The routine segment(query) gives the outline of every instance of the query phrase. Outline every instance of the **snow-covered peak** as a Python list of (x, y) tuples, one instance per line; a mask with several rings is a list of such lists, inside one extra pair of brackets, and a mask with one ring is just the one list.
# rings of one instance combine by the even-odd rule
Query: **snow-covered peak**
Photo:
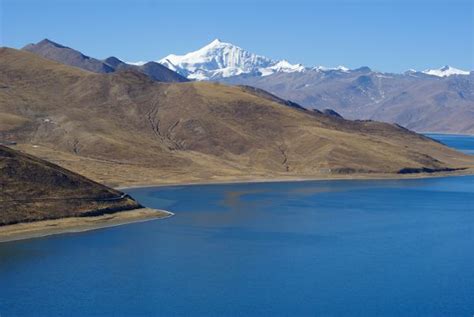
[(181, 55), (171, 54), (160, 60), (158, 62), (171, 69), (190, 79), (203, 80), (216, 79), (224, 77), (229, 77), (244, 74), (252, 74), (265, 76), (278, 72), (289, 72), (302, 71), (306, 68), (298, 64), (294, 65), (285, 60), (281, 61), (275, 61), (269, 58), (259, 55), (251, 53), (235, 45), (216, 39), (210, 43), (196, 51)]
[(326, 72), (327, 71), (337, 71), (346, 72), (350, 71), (350, 69), (344, 66), (341, 65), (333, 68), (322, 66), (318, 66), (313, 68), (313, 70)]
[(232, 46), (232, 44), (228, 43), (226, 43), (222, 41), (218, 38), (215, 39), (207, 45), (202, 48), (211, 48), (223, 45), (226, 46)]
[(269, 67), (264, 68), (260, 68), (259, 71), (261, 74), (261, 76), (266, 76), (279, 72), (291, 73), (294, 72), (302, 72), (306, 70), (306, 68), (301, 64), (292, 64), (290, 63), (286, 60), (282, 60), (277, 62), (273, 65)]
[[(300, 73), (309, 70), (323, 73), (328, 73), (337, 72), (338, 74), (356, 72), (371, 72), (370, 68), (364, 67), (352, 70), (344, 66), (330, 67), (320, 66), (309, 68), (301, 64), (292, 64), (286, 60), (274, 60), (267, 57), (252, 53), (236, 45), (221, 40), (216, 38), (212, 41), (198, 50), (182, 55), (171, 54), (157, 61), (159, 63), (189, 79), (200, 80), (216, 80), (223, 78), (241, 75), (263, 76), (267, 76), (280, 73)], [(462, 70), (449, 66), (445, 66), (438, 69), (429, 69), (422, 71), (411, 69), (403, 73), (404, 75), (416, 77), (428, 75), (441, 77), (445, 77), (453, 75), (469, 75), (471, 72)], [(139, 61), (141, 62), (126, 62), (129, 64), (141, 66), (147, 62)]]
[(426, 75), (421, 72), (411, 68), (409, 69), (404, 72), (403, 71), (403, 75), (417, 78), (419, 77), (419, 75), (425, 76)]
[(469, 73), (471, 72), (462, 70), (461, 70), (447, 65), (443, 67), (438, 69), (429, 69), (422, 71), (422, 73), (435, 76), (441, 77), (445, 77), (453, 75), (469, 75)]
[(141, 66), (149, 62), (143, 61), (139, 61), (137, 62), (126, 62), (126, 64), (138, 66)]

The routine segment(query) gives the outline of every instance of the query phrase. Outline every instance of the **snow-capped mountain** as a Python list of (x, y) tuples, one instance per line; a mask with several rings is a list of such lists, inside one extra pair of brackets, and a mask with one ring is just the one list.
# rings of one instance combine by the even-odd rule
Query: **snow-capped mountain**
[(313, 67), (312, 69), (318, 71), (326, 72), (329, 71), (335, 71), (346, 72), (350, 71), (350, 69), (344, 66), (340, 65), (340, 66), (333, 68), (322, 66)]
[(171, 54), (160, 60), (158, 62), (169, 68), (190, 79), (203, 80), (215, 79), (229, 77), (244, 74), (249, 74), (263, 76), (267, 76), (279, 72), (301, 72), (305, 70), (305, 67), (299, 64), (292, 64), (285, 60), (275, 61), (269, 58), (251, 53), (233, 44), (220, 41), (216, 39), (199, 50), (182, 55)]
[[(159, 63), (187, 78), (193, 80), (220, 80), (241, 75), (245, 75), (255, 77), (263, 77), (272, 75), (278, 73), (294, 73), (317, 72), (323, 74), (330, 74), (335, 72), (341, 74), (359, 71), (365, 68), (354, 69), (350, 69), (344, 66), (332, 67), (319, 66), (313, 67), (306, 67), (300, 64), (292, 64), (286, 60), (274, 60), (267, 57), (252, 53), (236, 45), (216, 39), (215, 40), (198, 50), (182, 55), (171, 54), (157, 61)], [(405, 72), (404, 75), (411, 76), (424, 76), (428, 75), (440, 77), (446, 77), (454, 75), (469, 75), (471, 72), (462, 70), (449, 66), (445, 66), (439, 69), (428, 69), (423, 71), (419, 71), (411, 69)], [(146, 64), (146, 62), (128, 62), (128, 64), (139, 66)]]
[(281, 60), (266, 68), (260, 68), (259, 71), (261, 74), (261, 76), (267, 76), (277, 72), (284, 72), (288, 73), (295, 72), (302, 72), (306, 70), (306, 69), (303, 65), (299, 64), (292, 64), (290, 63), (286, 60)]
[(422, 73), (435, 76), (441, 77), (445, 77), (455, 75), (468, 75), (471, 73), (468, 71), (461, 70), (447, 65), (443, 67), (438, 69), (429, 69), (422, 71)]

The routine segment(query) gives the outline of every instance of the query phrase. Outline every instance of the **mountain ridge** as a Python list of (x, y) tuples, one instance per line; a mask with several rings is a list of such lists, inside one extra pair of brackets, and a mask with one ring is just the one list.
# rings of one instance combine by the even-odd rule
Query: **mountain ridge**
[(256, 178), (299, 177), (332, 177), (336, 175), (396, 175), (407, 169), (418, 171), (442, 171), (472, 166), (472, 158), (448, 148), (430, 139), (394, 125), (369, 121), (349, 121), (336, 116), (299, 108), (285, 101), (253, 88), (237, 87), (211, 82), (159, 83), (139, 72), (128, 70), (104, 74), (93, 73), (45, 59), (29, 52), (3, 48), (0, 52), (0, 132), (0, 140), (17, 142), (19, 147), (60, 164), (92, 179), (110, 184), (151, 183), (161, 180), (233, 179), (252, 175)]
[(446, 65), (438, 69), (427, 69), (423, 71), (422, 72), (422, 73), (435, 76), (442, 77), (446, 77), (456, 75), (468, 75), (471, 73), (468, 71), (466, 71), (452, 67), (448, 65)]
[(440, 132), (474, 134), (474, 75), (456, 75), (444, 77), (432, 76), (421, 73), (401, 75), (393, 74), (381, 74), (367, 69), (361, 71), (321, 73), (316, 71), (307, 71), (303, 73), (283, 74), (275, 74), (267, 77), (239, 76), (221, 79), (220, 81), (229, 84), (254, 86), (268, 91), (284, 99), (291, 100), (307, 108), (322, 110), (326, 108), (333, 109), (347, 119), (377, 120), (392, 123), (396, 123), (413, 130), (420, 132)]
[(166, 82), (185, 82), (187, 79), (158, 63), (153, 62), (149, 62), (139, 66), (135, 65), (130, 65), (113, 56), (109, 57), (104, 60), (100, 60), (86, 55), (76, 50), (48, 39), (45, 39), (35, 44), (29, 44), (22, 48), (22, 50), (28, 51), (49, 59), (68, 65), (76, 67), (97, 73), (109, 73), (125, 69), (132, 69), (145, 74), (154, 80)]
[[(229, 84), (252, 86), (263, 89), (280, 98), (291, 101), (309, 109), (332, 109), (347, 119), (377, 120), (393, 123), (421, 132), (440, 132), (474, 134), (474, 73), (469, 73), (447, 66), (434, 70), (416, 71), (411, 69), (402, 74), (384, 73), (375, 71), (366, 66), (352, 69), (341, 66), (333, 68), (321, 67), (308, 68), (298, 65), (287, 64), (283, 61), (274, 61), (262, 56), (253, 54), (231, 44), (216, 40), (205, 46), (204, 55), (200, 53), (201, 63), (213, 65), (210, 70), (202, 69), (199, 63), (193, 63), (194, 74), (185, 71), (183, 75), (205, 80), (212, 76), (212, 81), (218, 81)], [(114, 57), (110, 57), (102, 61), (87, 57), (79, 52), (48, 40), (39, 42), (48, 46), (52, 45), (73, 54), (81, 60), (85, 58), (87, 62), (83, 69), (90, 67), (103, 69), (95, 72), (104, 73), (129, 69), (140, 71), (156, 81), (182, 82), (188, 79), (164, 67), (172, 77), (164, 76), (160, 64), (155, 62), (139, 63), (141, 65), (129, 65)], [(70, 65), (75, 65), (74, 61), (48, 56), (49, 50), (43, 51), (34, 50), (39, 56), (45, 56)], [(241, 55), (248, 58), (243, 61), (232, 61), (233, 48)], [(219, 48), (228, 55), (216, 58), (213, 54), (212, 48)], [(261, 67), (254, 67), (252, 60), (258, 60)], [(229, 65), (233, 67), (220, 68)], [(243, 64), (246, 68), (240, 69)]]
[[(192, 51), (182, 55), (171, 54), (156, 61), (190, 79), (197, 80), (217, 80), (234, 76), (245, 75), (266, 76), (281, 72), (285, 73), (298, 72), (303, 72), (307, 70), (326, 72), (334, 71), (347, 72), (353, 70), (343, 66), (332, 67), (318, 66), (314, 66), (308, 67), (301, 64), (292, 64), (285, 60), (275, 60), (261, 55), (255, 54), (229, 42), (224, 42), (219, 39), (216, 39), (195, 51)], [(414, 73), (440, 77), (444, 77), (456, 75), (469, 75), (470, 72), (462, 70), (449, 66), (445, 66), (438, 69), (428, 69), (421, 71), (408, 70)], [(146, 62), (137, 62), (132, 64), (141, 65)], [(381, 74), (395, 74), (388, 72), (377, 72)]]
[(294, 65), (285, 60), (275, 61), (269, 58), (249, 52), (236, 45), (216, 39), (210, 43), (195, 51), (182, 55), (171, 54), (159, 60), (158, 62), (190, 79), (201, 80), (207, 80), (234, 76), (244, 74), (258, 74), (265, 76), (277, 72), (285, 72), (304, 71), (304, 66), (297, 64)]

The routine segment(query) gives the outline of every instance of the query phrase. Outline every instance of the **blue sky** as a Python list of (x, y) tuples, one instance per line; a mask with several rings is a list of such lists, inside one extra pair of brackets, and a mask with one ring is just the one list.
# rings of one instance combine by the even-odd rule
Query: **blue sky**
[(302, 63), (308, 66), (322, 65), (329, 66), (345, 65), (352, 68), (366, 65), (378, 70), (398, 72), (411, 68), (420, 69), (443, 66), (447, 64), (463, 69), (474, 70), (474, 1), (470, 0), (355, 0), (325, 1), (293, 0), (227, 1), (205, 0), (128, 1), (88, 0), (79, 1), (53, 0), (1, 0), (1, 29), (0, 38), (2, 46), (19, 48), (28, 43), (47, 38), (80, 50), (84, 53), (99, 58), (104, 58), (113, 55), (127, 61), (156, 60), (171, 53), (180, 54), (197, 49), (216, 38), (238, 45), (250, 51), (276, 59), (284, 58), (294, 63)]

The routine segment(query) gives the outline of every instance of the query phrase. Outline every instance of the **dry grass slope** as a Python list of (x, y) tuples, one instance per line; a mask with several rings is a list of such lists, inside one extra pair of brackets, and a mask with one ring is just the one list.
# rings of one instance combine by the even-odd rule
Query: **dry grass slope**
[(0, 140), (17, 141), (21, 149), (48, 159), (98, 181), (115, 185), (247, 178), (320, 177), (363, 174), (367, 175), (469, 168), (473, 166), (473, 159), (427, 138), (394, 125), (368, 121), (351, 121), (315, 112), (302, 110), (275, 99), (271, 95), (244, 87), (234, 87), (213, 83), (195, 82), (172, 84), (154, 82), (142, 74), (130, 71), (107, 74), (97, 74), (62, 65), (25, 52), (3, 47), (0, 51), (0, 113), (8, 115), (0, 117)]
[(72, 172), (55, 165), (26, 154), (21, 153), (0, 145), (0, 226), (16, 223), (58, 218), (97, 215), (132, 209), (141, 207), (138, 203), (120, 192), (104, 186)]

